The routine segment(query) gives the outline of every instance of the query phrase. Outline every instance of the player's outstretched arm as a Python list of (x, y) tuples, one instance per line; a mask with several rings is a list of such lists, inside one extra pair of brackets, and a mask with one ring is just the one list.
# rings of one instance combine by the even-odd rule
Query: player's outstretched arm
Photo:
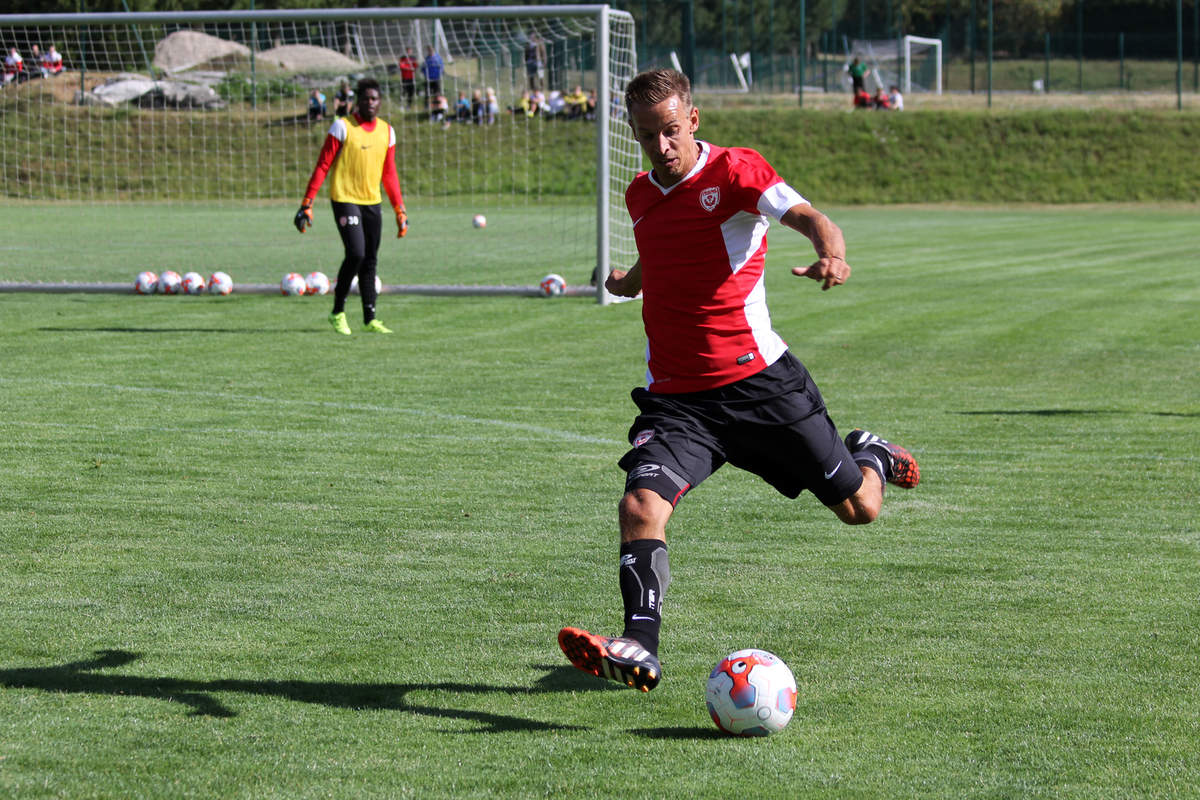
[(613, 295), (632, 298), (637, 296), (641, 291), (641, 266), (639, 258), (629, 270), (612, 270), (605, 282), (605, 288)]
[(792, 268), (793, 275), (805, 277), (821, 282), (823, 291), (845, 282), (852, 270), (845, 259), (845, 241), (840, 228), (822, 213), (806, 202), (792, 207), (781, 219), (782, 223), (805, 235), (812, 243), (818, 255), (817, 261), (807, 266)]

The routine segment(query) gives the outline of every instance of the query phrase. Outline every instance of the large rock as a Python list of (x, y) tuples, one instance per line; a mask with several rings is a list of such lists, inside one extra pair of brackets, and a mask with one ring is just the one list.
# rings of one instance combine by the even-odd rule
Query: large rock
[(217, 109), (224, 107), (225, 103), (212, 88), (204, 85), (172, 80), (155, 80), (142, 76), (125, 74), (111, 79), (87, 92), (76, 92), (76, 103), (80, 105), (96, 105), (115, 107), (125, 103), (134, 103), (142, 107), (190, 109), (194, 108)]
[(155, 67), (171, 73), (183, 71), (199, 65), (230, 57), (243, 57), (249, 59), (250, 49), (244, 45), (196, 31), (180, 30), (169, 35), (156, 44), (154, 63)]
[(334, 50), (310, 45), (294, 44), (281, 46), (259, 52), (256, 57), (260, 60), (276, 64), (286, 70), (296, 72), (313, 71), (345, 73), (362, 68), (360, 63)]

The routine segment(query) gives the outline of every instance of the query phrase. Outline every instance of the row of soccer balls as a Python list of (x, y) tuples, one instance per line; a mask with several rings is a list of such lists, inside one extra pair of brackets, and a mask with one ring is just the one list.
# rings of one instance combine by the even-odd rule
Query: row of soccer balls
[(142, 271), (135, 280), (135, 290), (138, 294), (147, 295), (158, 293), (167, 295), (184, 294), (196, 295), (208, 293), (220, 295), (229, 295), (232, 291), (233, 285), (231, 277), (226, 273), (220, 271), (213, 273), (207, 281), (197, 272), (188, 272), (181, 276), (176, 271), (166, 270), (160, 275), (150, 271)]
[[(214, 272), (207, 281), (197, 272), (188, 272), (181, 276), (176, 271), (168, 270), (159, 274), (149, 271), (140, 272), (135, 281), (135, 291), (139, 294), (148, 295), (157, 293), (169, 295), (182, 294), (197, 295), (207, 293), (226, 296), (232, 292), (233, 286), (231, 277), (223, 271)], [(330, 290), (330, 281), (324, 273), (316, 271), (304, 276), (296, 272), (287, 273), (283, 278), (280, 285), (281, 294), (290, 296), (323, 295)], [(566, 281), (559, 275), (552, 273), (545, 276), (539, 283), (539, 290), (545, 296), (559, 296), (565, 293)], [(377, 294), (383, 287), (378, 275), (375, 280)], [(357, 288), (357, 277), (351, 283), (351, 292)]]

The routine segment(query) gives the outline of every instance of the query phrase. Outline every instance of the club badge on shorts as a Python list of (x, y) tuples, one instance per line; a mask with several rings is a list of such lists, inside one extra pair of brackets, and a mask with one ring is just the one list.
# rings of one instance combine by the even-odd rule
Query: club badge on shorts
[(703, 190), (700, 195), (700, 201), (702, 208), (706, 211), (711, 212), (718, 206), (720, 199), (720, 194), (719, 187), (710, 187)]
[(654, 433), (652, 429), (647, 429), (637, 433), (633, 441), (633, 447), (639, 447), (645, 444), (652, 438)]

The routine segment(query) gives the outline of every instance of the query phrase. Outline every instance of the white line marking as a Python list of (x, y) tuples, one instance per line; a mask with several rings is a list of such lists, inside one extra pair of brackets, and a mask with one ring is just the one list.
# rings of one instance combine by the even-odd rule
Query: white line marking
[(401, 407), (331, 401), (309, 400), (216, 392), (80, 382), (0, 378), (0, 385), (22, 383), (48, 386), (116, 392), (137, 393), (225, 400), (242, 403), (259, 403), (281, 406), (286, 405), (401, 415), (500, 428), (590, 444), (610, 446), (623, 444), (618, 441), (596, 437), (525, 423), (477, 417), (467, 415)]

